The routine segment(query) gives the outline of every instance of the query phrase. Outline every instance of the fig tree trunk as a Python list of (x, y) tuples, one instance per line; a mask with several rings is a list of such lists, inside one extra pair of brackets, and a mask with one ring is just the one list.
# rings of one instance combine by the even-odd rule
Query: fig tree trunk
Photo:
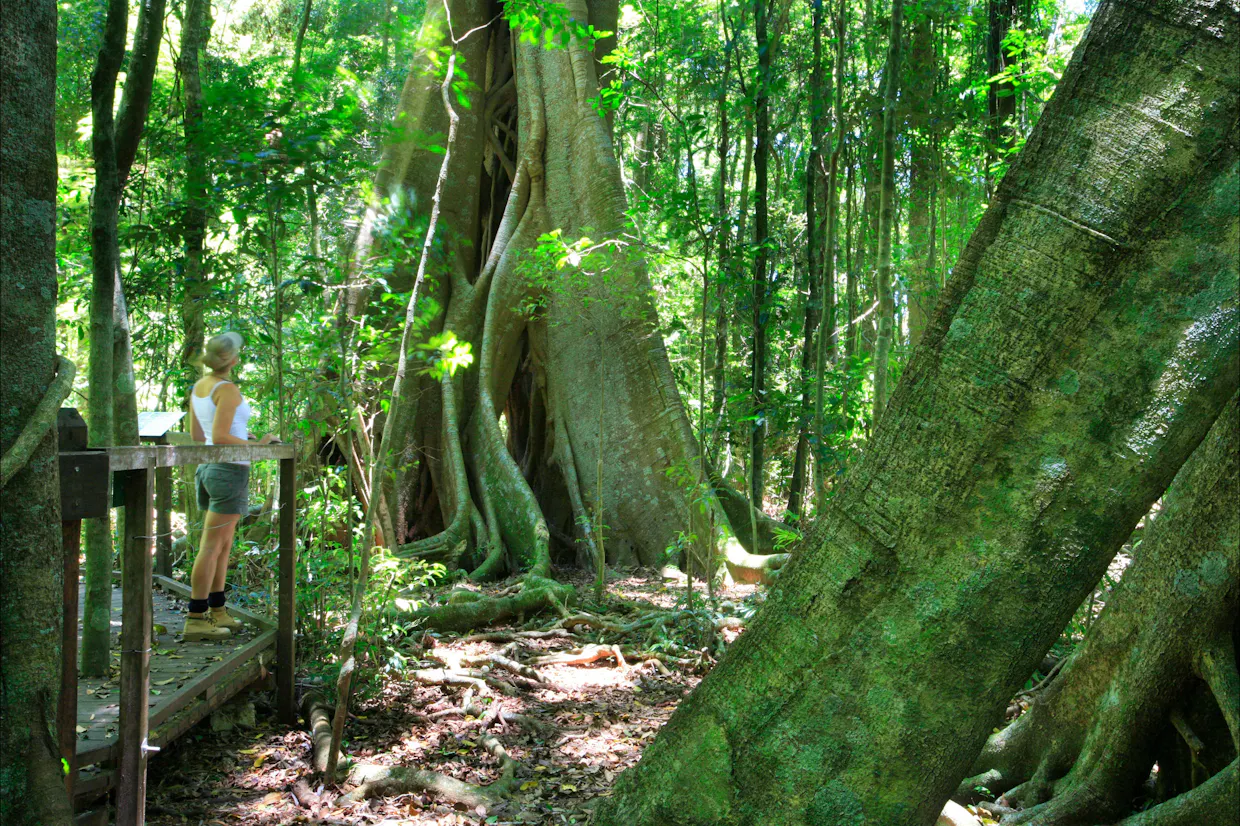
[[(1204, 442), (1176, 476), (1151, 527), (1147, 527), (1133, 563), (1086, 640), (1025, 714), (990, 739), (977, 765), (978, 775), (965, 783), (1006, 795), (999, 801), (1026, 809), (1008, 822), (1043, 825), (1111, 823), (1130, 813), (1131, 805), (1158, 759), (1159, 734), (1176, 726), (1194, 753), (1190, 760), (1202, 767), (1199, 783), (1236, 760), (1236, 745), (1231, 738), (1206, 746), (1187, 721), (1188, 703), (1200, 683), (1210, 688), (1227, 723), (1236, 724), (1240, 694), (1234, 680), (1213, 681), (1206, 660), (1219, 651), (1218, 664), (1236, 674), (1233, 640), (1240, 566), (1240, 407), (1234, 397)], [(1233, 770), (1231, 805), (1216, 810), (1216, 823), (1237, 810)], [(1177, 794), (1164, 803), (1169, 809), (1184, 805)]]
[(1140, 519), (1161, 495), (1240, 385), (1240, 309), (1237, 305), (1237, 140), (1240, 19), (1225, 0), (1103, 2), (1048, 107), (974, 235), (874, 435), (869, 451), (784, 571), (758, 619), (675, 714), (597, 813), (598, 826), (733, 824), (932, 824), (1007, 706)]
[(624, 194), (606, 121), (595, 108), (598, 63), (581, 29), (615, 17), (614, 3), (565, 2), (562, 16), (543, 17), (557, 47), (530, 41), (491, 3), (456, 0), (450, 5), (451, 35), (442, 5), (431, 4), (397, 117), (406, 136), (387, 147), (357, 245), (349, 314), (383, 316), (384, 306), (367, 286), (380, 271), (394, 290), (409, 289), (415, 258), (403, 251), (396, 237), (427, 214), (444, 154), (434, 148), (447, 130), (436, 68), (455, 50), (455, 66), (472, 82), (455, 84), (458, 120), (423, 292), (417, 302), (432, 318), (411, 340), (429, 346), (432, 360), (442, 355), (443, 334), (468, 344), (474, 361), (443, 382), (428, 369), (410, 369), (400, 396), (409, 402), (391, 431), (401, 470), (392, 492), (399, 553), (467, 565), (478, 578), (524, 569), (546, 575), (553, 550), (592, 565), (603, 550), (612, 561), (656, 565), (691, 527), (690, 499), (701, 480), (695, 440), (676, 388), (659, 330), (649, 280), (634, 238), (626, 231)]

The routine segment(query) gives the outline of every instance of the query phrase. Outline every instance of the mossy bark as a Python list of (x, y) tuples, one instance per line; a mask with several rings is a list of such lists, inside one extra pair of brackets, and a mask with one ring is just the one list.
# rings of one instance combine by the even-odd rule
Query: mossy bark
[[(1130, 813), (1131, 804), (1158, 758), (1159, 737), (1203, 681), (1195, 670), (1198, 656), (1232, 634), (1237, 614), (1237, 584), (1240, 580), (1240, 514), (1234, 505), (1240, 496), (1240, 406), (1234, 398), (1168, 490), (1158, 516), (1146, 530), (1136, 558), (1086, 640), (1026, 713), (990, 739), (975, 767), (976, 778), (965, 785), (981, 784), (1027, 811), (1008, 819), (1012, 823), (1053, 825), (1110, 822)], [(1235, 760), (1235, 746), (1230, 741), (1195, 755), (1198, 764), (1216, 773)]]
[[(108, 0), (102, 38), (91, 79), (92, 130), (91, 143), (95, 180), (91, 203), (91, 246), (92, 272), (90, 314), (89, 395), (88, 416), (90, 446), (101, 447), (114, 445), (113, 370), (115, 291), (119, 267), (119, 248), (117, 229), (120, 194), (123, 186), (117, 166), (114, 115), (114, 106), (117, 78), (125, 53), (128, 8), (124, 0)], [(109, 666), (109, 646), (113, 547), (110, 515), (86, 521), (81, 669), (84, 676), (105, 677)]]
[[(697, 449), (659, 333), (648, 274), (625, 234), (623, 190), (606, 120), (589, 103), (597, 93), (597, 62), (586, 45), (573, 37), (564, 49), (519, 42), (494, 4), (477, 0), (457, 0), (449, 5), (454, 36), (480, 27), (456, 46), (458, 61), (476, 85), (460, 88), (459, 122), (437, 227), (424, 305), (440, 308), (415, 342), (447, 330), (471, 346), (474, 362), (445, 381), (411, 369), (402, 396), (412, 402), (393, 428), (401, 467), (390, 500), (397, 503), (395, 543), (404, 555), (458, 559), (480, 578), (522, 569), (546, 576), (553, 552), (592, 560), (597, 548), (588, 524), (607, 525), (607, 552), (648, 565), (662, 564), (664, 552), (688, 524)], [(389, 241), (391, 230), (424, 216), (442, 156), (429, 147), (446, 126), (431, 54), (447, 44), (447, 16), (438, 4), (429, 8), (399, 109), (406, 136), (387, 147), (354, 255), (356, 287), (348, 297), (346, 313), (379, 313), (365, 284), (372, 269), (383, 265), (392, 287), (409, 289), (409, 263)], [(596, 252), (583, 266), (557, 268), (535, 250), (555, 228), (566, 243), (588, 236)], [(614, 2), (564, 3), (573, 20), (614, 20)]]
[[(13, 0), (0, 7), (0, 301), (0, 379), (5, 404), (0, 405), (0, 451), (9, 451), (54, 380), (56, 369), (55, 311), (57, 291), (55, 248), (56, 216), (55, 88), (57, 4), (40, 0)], [(62, 570), (56, 429), (50, 428), (24, 466), (6, 483), (0, 497), (0, 821), (6, 824), (67, 824), (71, 819), (50, 721), (54, 721), (60, 674)]]
[[(598, 812), (599, 826), (734, 824), (931, 824), (963, 777), (1015, 691), (1033, 670), (1141, 517), (1149, 511), (1240, 385), (1240, 309), (1237, 305), (1237, 145), (1240, 21), (1223, 1), (1149, 2), (1103, 3), (1044, 114), (975, 234), (874, 436), (869, 452), (840, 491), (832, 508), (790, 562), (756, 622), (680, 708)], [(692, 782), (703, 788), (692, 800), (680, 793)]]

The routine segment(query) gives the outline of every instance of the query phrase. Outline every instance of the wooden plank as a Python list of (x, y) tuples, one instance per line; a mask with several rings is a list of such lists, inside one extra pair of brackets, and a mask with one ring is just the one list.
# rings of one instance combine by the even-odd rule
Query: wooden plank
[(297, 725), (297, 711), (295, 703), (295, 584), (296, 549), (295, 544), (295, 460), (291, 455), (279, 463), (279, 550), (278, 615), (279, 633), (277, 645), (277, 711), (279, 720), (290, 725)]
[(162, 445), (118, 446), (106, 448), (113, 471), (128, 470), (149, 467), (168, 467), (209, 463), (292, 459), (295, 448), (290, 444), (246, 445), (195, 445)]
[(155, 569), (157, 573), (167, 577), (172, 576), (172, 537), (171, 518), (172, 496), (172, 471), (170, 467), (160, 467), (155, 471), (156, 481), (156, 556)]
[(84, 450), (58, 453), (61, 511), (61, 521), (101, 517), (107, 514), (109, 503), (109, 458), (106, 450)]
[(151, 470), (144, 468), (123, 473), (125, 528), (123, 547), (122, 619), (120, 668), (119, 767), (116, 826), (143, 826), (145, 818), (145, 800), (149, 690), (152, 563), (150, 549), (151, 521), (150, 514), (154, 476)]
[(77, 641), (80, 550), (81, 520), (62, 521), (63, 578), (62, 651), (60, 693), (58, 702), (57, 727), (62, 758), (68, 762), (69, 769), (65, 776), (66, 791), (71, 799), (77, 771), (77, 700), (78, 690)]
[(79, 776), (75, 785), (77, 797), (90, 799), (102, 796), (114, 786), (116, 779), (116, 771), (109, 769), (105, 769), (89, 775), (84, 773)]
[(88, 748), (77, 751), (77, 761), (80, 768), (92, 765), (109, 760), (113, 757), (113, 752), (116, 744), (115, 740), (93, 744)]
[(230, 651), (220, 662), (212, 664), (210, 668), (201, 670), (198, 676), (178, 689), (165, 701), (161, 702), (150, 718), (150, 726), (157, 726), (190, 703), (199, 695), (204, 694), (250, 660), (255, 658), (264, 650), (271, 647), (275, 640), (276, 634), (275, 630), (267, 630), (248, 643)]
[[(154, 578), (154, 583), (166, 591), (176, 594), (186, 600), (191, 599), (192, 591), (190, 587), (178, 581), (162, 575), (156, 574)], [(276, 628), (276, 623), (270, 618), (264, 615), (256, 613), (245, 608), (230, 605), (229, 610), (244, 617), (265, 630)]]
[(261, 678), (262, 666), (258, 658), (251, 658), (230, 674), (227, 679), (216, 685), (213, 694), (198, 696), (178, 714), (172, 716), (152, 729), (150, 736), (152, 744), (161, 747), (174, 740), (219, 707)]

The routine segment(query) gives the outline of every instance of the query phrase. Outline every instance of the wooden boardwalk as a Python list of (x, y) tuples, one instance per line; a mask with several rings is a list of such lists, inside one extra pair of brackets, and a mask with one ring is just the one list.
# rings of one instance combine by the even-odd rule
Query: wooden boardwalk
[[(249, 685), (274, 670), (277, 714), (282, 723), (295, 724), (295, 507), (296, 459), (293, 445), (170, 445), (87, 448), (86, 428), (74, 411), (62, 409), (63, 428), (58, 425), (64, 579), (61, 649), (62, 665), (57, 710), (60, 754), (69, 770), (65, 783), (79, 804), (89, 804), (114, 788), (117, 826), (143, 826), (145, 819), (146, 768), (149, 756)], [(188, 599), (187, 587), (155, 572), (171, 572), (168, 535), (171, 467), (238, 461), (279, 461), (279, 529), (276, 619), (235, 611), (254, 626), (226, 643), (178, 643), (175, 637), (184, 616), (172, 595)], [(77, 660), (81, 624), (79, 582), (81, 520), (103, 517), (117, 498), (126, 513), (121, 547), (122, 585), (113, 592), (112, 652), (117, 662), (106, 680), (78, 682)], [(151, 504), (158, 510), (159, 537), (153, 535)], [(165, 628), (152, 639), (149, 633), (154, 623)]]
[[(181, 642), (178, 636), (183, 625), (188, 590), (182, 584), (156, 575), (153, 601), (155, 630), (150, 660), (149, 745), (164, 746), (255, 681), (266, 676), (273, 662), (277, 627), (272, 619), (230, 606), (229, 611), (247, 623), (243, 630), (226, 642)], [(78, 678), (77, 740), (78, 781), (73, 785), (78, 796), (97, 794), (114, 784), (110, 765), (116, 759), (119, 723), (119, 675), (122, 592), (118, 584), (112, 591), (111, 669), (108, 679)], [(79, 588), (79, 606), (84, 605), (84, 588)], [(79, 613), (78, 641), (81, 637), (81, 617)]]

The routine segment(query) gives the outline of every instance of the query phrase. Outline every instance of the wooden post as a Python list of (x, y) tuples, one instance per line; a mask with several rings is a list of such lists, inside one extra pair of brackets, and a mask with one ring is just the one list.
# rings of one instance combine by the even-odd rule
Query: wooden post
[(147, 752), (152, 584), (151, 529), (150, 509), (152, 501), (154, 474), (150, 467), (118, 473), (118, 480), (122, 485), (125, 514), (125, 528), (123, 546), (121, 658), (118, 743), (120, 751), (116, 821), (117, 826), (140, 826), (144, 823)]
[(277, 660), (277, 708), (279, 720), (287, 724), (296, 725), (295, 686), (295, 566), (296, 562), (295, 529), (295, 458), (280, 459), (279, 476), (279, 558)]
[(57, 723), (60, 751), (69, 768), (65, 778), (66, 793), (73, 800), (73, 787), (77, 772), (76, 743), (78, 671), (77, 658), (77, 639), (79, 606), (78, 587), (80, 556), (81, 519), (62, 521), (63, 577), (62, 652), (60, 694), (58, 701)]
[(155, 470), (156, 490), (156, 549), (155, 572), (163, 576), (172, 578), (172, 548), (171, 525), (172, 491), (172, 467), (160, 467)]

